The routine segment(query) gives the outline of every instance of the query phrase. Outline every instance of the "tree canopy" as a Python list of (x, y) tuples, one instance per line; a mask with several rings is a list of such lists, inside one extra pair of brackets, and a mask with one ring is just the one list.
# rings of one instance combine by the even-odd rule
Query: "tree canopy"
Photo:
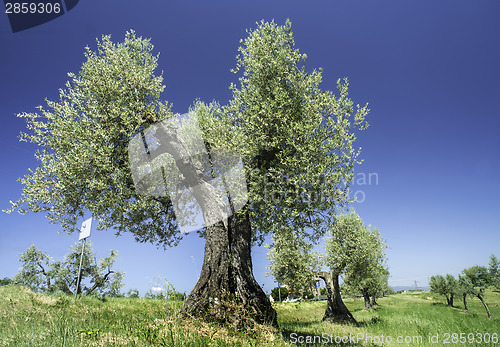
[[(233, 149), (242, 156), (249, 190), (248, 210), (251, 214), (253, 231), (260, 234), (279, 230), (284, 224), (301, 227), (308, 226), (317, 233), (326, 218), (334, 215), (334, 209), (348, 202), (348, 182), (353, 178), (353, 166), (358, 162), (359, 149), (354, 148), (355, 129), (366, 129), (367, 107), (355, 107), (348, 95), (348, 80), (338, 81), (339, 96), (319, 88), (322, 78), (322, 69), (307, 72), (305, 65), (306, 55), (296, 50), (290, 22), (281, 27), (273, 23), (261, 22), (242, 43), (234, 72), (242, 74), (239, 87), (232, 83), (233, 98), (228, 105), (221, 107), (215, 102), (209, 105), (198, 100), (191, 109), (197, 115), (204, 139), (209, 148)], [(152, 54), (153, 44), (131, 31), (126, 34), (124, 43), (113, 43), (109, 34), (97, 42), (97, 52), (86, 47), (85, 60), (78, 74), (68, 73), (70, 79), (56, 101), (47, 100), (47, 107), (38, 106), (40, 113), (23, 113), (18, 116), (26, 120), (28, 131), (21, 134), (21, 140), (39, 145), (36, 156), (41, 165), (19, 180), (25, 187), (21, 198), (12, 204), (11, 210), (45, 212), (51, 222), (61, 224), (67, 232), (75, 231), (76, 220), (89, 210), (99, 222), (98, 229), (115, 228), (117, 232), (131, 231), (138, 241), (167, 246), (176, 244), (181, 239), (169, 197), (144, 196), (136, 193), (128, 163), (127, 148), (130, 139), (151, 125), (173, 116), (168, 103), (159, 99), (164, 88), (162, 75), (155, 75), (159, 57)]]

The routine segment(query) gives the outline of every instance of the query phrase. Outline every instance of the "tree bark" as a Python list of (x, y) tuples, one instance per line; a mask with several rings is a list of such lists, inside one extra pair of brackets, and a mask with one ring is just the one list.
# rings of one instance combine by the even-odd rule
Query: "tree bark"
[(339, 283), (339, 274), (332, 274), (328, 272), (324, 271), (317, 272), (317, 277), (322, 278), (325, 282), (327, 290), (327, 307), (322, 321), (331, 321), (337, 323), (351, 323), (358, 324), (354, 318), (343, 302), (341, 297)]
[(228, 218), (223, 217), (227, 207), (215, 188), (206, 180), (200, 164), (196, 162), (190, 154), (184, 141), (176, 129), (164, 125), (158, 128), (156, 135), (160, 140), (160, 146), (151, 152), (151, 159), (159, 154), (167, 152), (172, 155), (183, 178), (183, 182), (193, 194), (201, 208), (206, 227), (206, 238), (204, 260), (199, 280), (184, 302), (180, 314), (184, 316), (192, 316), (225, 323), (229, 323), (236, 327), (253, 326), (254, 322), (277, 326), (277, 316), (269, 300), (253, 276), (251, 256), (251, 247), (252, 231), (248, 213), (235, 213), (230, 196), (228, 196), (229, 204), (233, 214)]
[(480, 300), (485, 308), (486, 311), (489, 319), (491, 319), (491, 315), (489, 310), (486, 304), (481, 295), (482, 294), (478, 294), (477, 296)]
[(454, 301), (454, 294), (452, 293), (450, 293), (450, 298), (448, 304), (449, 306), (453, 307)]
[(467, 298), (467, 294), (465, 293), (463, 293), (463, 301), (465, 310), (463, 311), (466, 313), (468, 313)]
[(229, 323), (237, 327), (252, 326), (255, 322), (277, 326), (277, 316), (269, 300), (253, 276), (251, 256), (251, 229), (248, 214), (236, 214), (228, 218), (228, 229), (221, 221), (207, 228), (204, 261), (199, 280), (184, 302), (181, 308), (181, 316), (192, 316), (225, 323)]
[(47, 290), (50, 291), (51, 289), (51, 279), (49, 275), (47, 273), (44, 268), (40, 263), (41, 262), (37, 262), (37, 264), (41, 269), (41, 273), (45, 276), (47, 285)]
[(102, 287), (103, 287), (108, 278), (114, 271), (108, 270), (108, 271), (102, 279), (103, 280), (96, 280), (92, 287), (86, 290), (85, 295), (87, 295), (87, 296), (93, 293), (97, 288)]
[(447, 306), (452, 306), (452, 298), (451, 298), (447, 295), (446, 294)]
[(373, 307), (377, 305), (379, 304), (376, 302), (376, 297), (377, 296), (373, 295), (371, 297), (371, 306)]
[(370, 297), (367, 290), (363, 289), (361, 290), (364, 300), (364, 306), (363, 310), (367, 310), (372, 308), (371, 302), (370, 301)]

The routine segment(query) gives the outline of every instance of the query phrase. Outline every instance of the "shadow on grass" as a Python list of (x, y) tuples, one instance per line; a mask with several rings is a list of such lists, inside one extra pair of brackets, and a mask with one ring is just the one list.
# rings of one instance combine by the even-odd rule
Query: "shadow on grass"
[(361, 327), (366, 327), (378, 324), (381, 324), (383, 321), (382, 317), (376, 316), (366, 321), (358, 322), (358, 326)]
[(356, 312), (367, 312), (376, 311), (382, 309), (382, 308), (383, 307), (378, 304), (372, 307), (373, 308), (365, 309), (364, 307), (353, 309), (350, 310), (351, 313)]

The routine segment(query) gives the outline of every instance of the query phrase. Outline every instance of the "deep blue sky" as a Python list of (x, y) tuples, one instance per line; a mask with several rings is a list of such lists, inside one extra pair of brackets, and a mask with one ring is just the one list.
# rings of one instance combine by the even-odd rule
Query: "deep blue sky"
[[(15, 180), (36, 164), (33, 145), (19, 142), (17, 137), (25, 123), (14, 115), (21, 112), (34, 112), (36, 106), (44, 103), (44, 98), (55, 99), (67, 79), (67, 72), (77, 72), (83, 61), (84, 46), (95, 48), (95, 39), (103, 34), (111, 34), (114, 41), (122, 41), (126, 30), (133, 29), (141, 36), (150, 37), (160, 55), (159, 70), (164, 70), (166, 89), (162, 98), (172, 103), (174, 112), (184, 113), (197, 97), (208, 102), (214, 99), (224, 104), (231, 97), (228, 86), (237, 79), (229, 70), (234, 67), (239, 40), (262, 19), (284, 23), (287, 17), (292, 21), (297, 47), (308, 55), (307, 68), (324, 67), (322, 88), (334, 90), (338, 78), (347, 76), (351, 83), (351, 96), (357, 104), (370, 103), (369, 128), (358, 137), (365, 161), (357, 170), (358, 178), (373, 172), (371, 184), (357, 184), (353, 188), (364, 201), (353, 205), (366, 223), (378, 227), (389, 246), (388, 254), (392, 285), (426, 285), (429, 276), (436, 273), (459, 273), (463, 268), (477, 264), (487, 265), (489, 254), (500, 254), (500, 107), (500, 26), (498, 1), (329, 1), (140, 1), (109, 0), (105, 1), (81, 1), (72, 11), (44, 25), (13, 34), (5, 14), (0, 14), (0, 106), (1, 209), (9, 207), (8, 201), (19, 198), (22, 187)], [(178, 290), (189, 292), (195, 283), (202, 265), (204, 242), (195, 235), (188, 235), (178, 247), (164, 251), (148, 244), (136, 244), (130, 236), (115, 237), (112, 231), (94, 231), (91, 238), (99, 257), (105, 257), (111, 248), (119, 250), (116, 268), (126, 272), (125, 289), (138, 288), (144, 295), (156, 275), (165, 276)], [(49, 224), (42, 214), (8, 215), (0, 213), (0, 277), (15, 275), (19, 266), (18, 255), (33, 243), (56, 259), (61, 259), (78, 236), (59, 235), (59, 226)], [(255, 276), (266, 292), (275, 286), (272, 277), (266, 277), (266, 248), (255, 248), (253, 254)]]

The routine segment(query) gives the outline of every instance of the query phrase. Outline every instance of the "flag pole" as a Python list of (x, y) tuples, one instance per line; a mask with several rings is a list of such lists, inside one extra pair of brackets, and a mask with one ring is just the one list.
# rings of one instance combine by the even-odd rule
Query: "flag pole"
[(83, 257), (86, 239), (86, 238), (90, 236), (91, 231), (92, 217), (82, 223), (82, 225), (79, 237), (79, 241), (83, 240), (82, 244), (82, 248), (79, 267), (77, 280), (77, 284), (75, 292), (75, 301), (77, 300), (78, 292), (80, 287), (81, 277), (81, 269), (83, 261)]
[(82, 242), (82, 248), (80, 260), (79, 269), (78, 273), (77, 284), (75, 292), (75, 301), (76, 301), (80, 285), (81, 274), (81, 270), (83, 258), (84, 250), (86, 239), (85, 237)]

